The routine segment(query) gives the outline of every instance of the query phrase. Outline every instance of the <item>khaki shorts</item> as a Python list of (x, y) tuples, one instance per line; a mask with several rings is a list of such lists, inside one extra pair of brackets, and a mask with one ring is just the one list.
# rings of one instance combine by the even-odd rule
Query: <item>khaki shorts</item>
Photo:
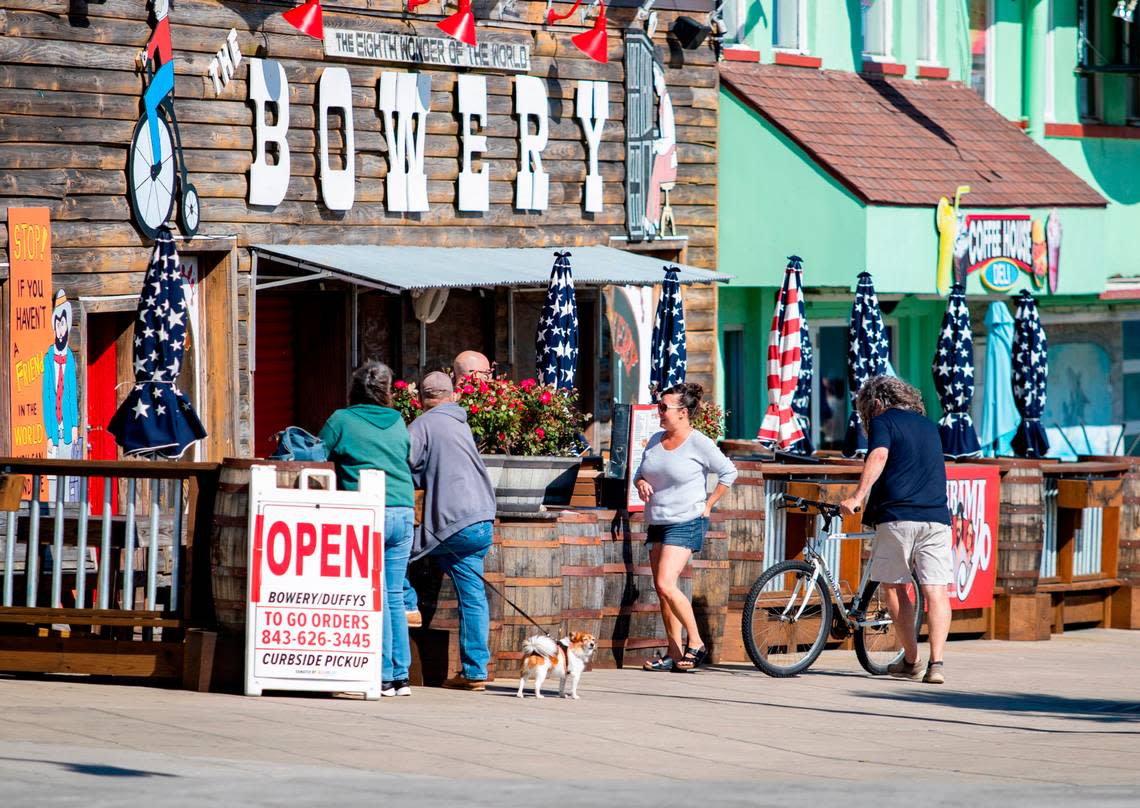
[(953, 582), (951, 544), (952, 538), (950, 526), (941, 523), (908, 521), (895, 521), (878, 525), (874, 542), (871, 563), (870, 579), (885, 583), (906, 583), (910, 581), (910, 568), (914, 569), (921, 584), (928, 585), (949, 584)]

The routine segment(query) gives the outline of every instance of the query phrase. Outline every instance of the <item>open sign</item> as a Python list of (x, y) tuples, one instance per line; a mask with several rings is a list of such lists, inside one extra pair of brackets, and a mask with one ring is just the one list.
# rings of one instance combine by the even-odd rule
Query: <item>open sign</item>
[[(266, 689), (364, 692), (367, 698), (379, 698), (381, 677), (380, 660), (383, 605), (383, 565), (384, 473), (377, 471), (362, 471), (359, 491), (336, 491), (331, 471), (303, 471), (299, 489), (278, 488), (275, 467), (255, 466), (251, 469), (249, 573), (246, 647), (246, 694), (257, 695)], [(328, 476), (327, 489), (310, 489), (306, 481), (316, 475)]]

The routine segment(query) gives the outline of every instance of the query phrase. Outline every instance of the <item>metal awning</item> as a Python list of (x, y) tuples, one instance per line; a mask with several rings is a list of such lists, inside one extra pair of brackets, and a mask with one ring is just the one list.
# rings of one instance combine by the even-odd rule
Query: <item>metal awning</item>
[[(392, 292), (430, 288), (523, 287), (545, 287), (548, 283), (556, 248), (462, 248), (355, 245), (254, 245), (253, 250), (262, 257), (311, 273), (316, 277), (338, 277), (347, 281)], [(666, 262), (659, 258), (604, 246), (569, 248), (575, 283), (581, 285), (653, 285), (663, 281), (663, 268), (677, 266), (681, 283), (728, 282), (729, 276), (698, 268)], [(291, 282), (267, 280), (258, 289)]]

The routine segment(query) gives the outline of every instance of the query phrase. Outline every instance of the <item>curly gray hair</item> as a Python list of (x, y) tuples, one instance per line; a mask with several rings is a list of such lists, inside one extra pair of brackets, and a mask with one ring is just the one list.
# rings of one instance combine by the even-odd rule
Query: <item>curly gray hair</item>
[(914, 412), (924, 416), (926, 413), (920, 392), (917, 388), (896, 377), (882, 375), (873, 377), (864, 383), (857, 394), (855, 406), (860, 416), (864, 431), (869, 430), (869, 425), (877, 407), (884, 411), (893, 408)]

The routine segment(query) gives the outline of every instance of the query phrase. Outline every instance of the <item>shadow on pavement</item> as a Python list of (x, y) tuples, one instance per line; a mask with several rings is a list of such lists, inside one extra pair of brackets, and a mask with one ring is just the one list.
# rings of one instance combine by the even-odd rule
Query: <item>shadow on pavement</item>
[(913, 692), (866, 692), (857, 694), (862, 697), (934, 706), (941, 706), (1015, 714), (1049, 714), (1061, 717), (1109, 723), (1132, 722), (1140, 721), (1140, 702), (1068, 697), (1056, 695), (1020, 693), (982, 693), (925, 689)]
[(28, 759), (8, 757), (0, 757), (0, 761), (8, 761), (26, 763), (44, 764), (54, 766), (72, 773), (102, 777), (129, 778), (173, 778), (178, 776), (172, 774), (124, 768), (116, 766), (99, 764), (85, 764), (73, 762), (38, 759)]

